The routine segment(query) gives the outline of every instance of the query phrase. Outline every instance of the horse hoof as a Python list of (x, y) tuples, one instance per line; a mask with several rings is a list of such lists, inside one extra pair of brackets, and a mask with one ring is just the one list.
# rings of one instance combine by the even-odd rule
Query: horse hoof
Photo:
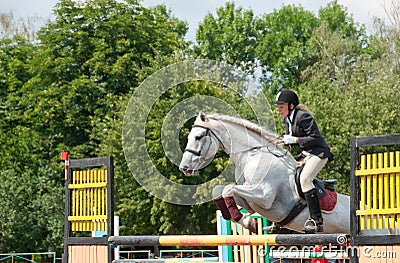
[(276, 225), (274, 221), (270, 226), (263, 227), (263, 230), (266, 231), (270, 234), (277, 233), (279, 233), (280, 228), (277, 224)]
[(257, 234), (257, 221), (253, 218), (250, 217), (250, 215), (246, 214), (237, 222), (245, 228), (249, 230), (251, 232)]
[(256, 234), (258, 233), (257, 228), (257, 221), (254, 219), (252, 219), (252, 221), (249, 226), (248, 230), (253, 233)]

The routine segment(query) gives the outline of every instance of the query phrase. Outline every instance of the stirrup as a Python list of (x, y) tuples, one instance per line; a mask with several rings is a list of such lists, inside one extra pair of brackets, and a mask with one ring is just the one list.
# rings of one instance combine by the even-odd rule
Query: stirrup
[(323, 228), (322, 224), (318, 224), (315, 220), (311, 218), (312, 219), (307, 219), (307, 220), (304, 225), (303, 231), (306, 233), (311, 234), (313, 234), (317, 232), (323, 232)]

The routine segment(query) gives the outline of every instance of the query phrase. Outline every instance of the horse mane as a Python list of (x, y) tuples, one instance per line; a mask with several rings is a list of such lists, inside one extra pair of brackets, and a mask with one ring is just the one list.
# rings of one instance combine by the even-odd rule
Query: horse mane
[[(222, 121), (229, 122), (236, 125), (241, 126), (253, 132), (269, 142), (275, 144), (275, 148), (282, 153), (286, 160), (290, 160), (295, 163), (295, 161), (290, 151), (284, 149), (282, 143), (277, 143), (279, 140), (279, 136), (275, 133), (264, 128), (248, 120), (240, 118), (235, 116), (231, 116), (220, 114), (212, 113), (214, 114), (206, 114), (206, 118), (211, 119), (218, 121)], [(195, 123), (200, 121), (198, 116)], [(203, 125), (206, 123), (202, 122), (201, 124)]]
[(261, 137), (268, 140), (268, 141), (272, 142), (277, 140), (279, 136), (275, 133), (268, 130), (248, 120), (240, 118), (235, 116), (231, 116), (219, 114), (210, 114), (205, 116), (208, 118), (222, 121), (226, 121), (240, 126), (244, 126), (247, 129), (257, 134)]

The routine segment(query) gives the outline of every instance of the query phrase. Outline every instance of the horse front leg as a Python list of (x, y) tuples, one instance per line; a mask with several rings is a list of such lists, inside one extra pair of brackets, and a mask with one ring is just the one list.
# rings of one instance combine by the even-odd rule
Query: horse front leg
[[(225, 220), (230, 220), (234, 222), (238, 223), (253, 233), (257, 233), (257, 227), (256, 220), (250, 217), (249, 215), (254, 212), (246, 202), (246, 201), (240, 198), (237, 200), (241, 203), (246, 205), (243, 206), (247, 211), (251, 213), (249, 214), (242, 214), (237, 205), (236, 200), (236, 197), (222, 197), (222, 193), (221, 188), (222, 186), (217, 187), (213, 189), (214, 200), (217, 206), (220, 210), (222, 215)], [(221, 191), (218, 191), (218, 187), (219, 189)]]

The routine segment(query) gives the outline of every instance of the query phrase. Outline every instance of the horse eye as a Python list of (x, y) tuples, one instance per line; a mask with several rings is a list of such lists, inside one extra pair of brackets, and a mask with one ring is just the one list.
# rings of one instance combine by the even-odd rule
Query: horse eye
[(199, 140), (204, 136), (195, 136), (195, 140)]

